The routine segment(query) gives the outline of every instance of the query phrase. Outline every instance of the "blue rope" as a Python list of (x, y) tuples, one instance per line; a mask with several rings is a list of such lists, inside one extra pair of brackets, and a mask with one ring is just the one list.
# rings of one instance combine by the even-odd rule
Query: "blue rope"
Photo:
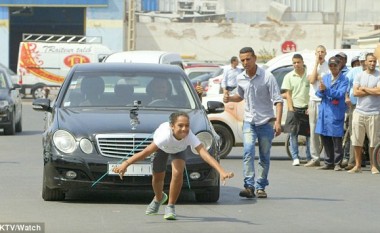
[(188, 173), (186, 165), (185, 166), (185, 172), (188, 185), (189, 189), (190, 191), (191, 189), (191, 187)]

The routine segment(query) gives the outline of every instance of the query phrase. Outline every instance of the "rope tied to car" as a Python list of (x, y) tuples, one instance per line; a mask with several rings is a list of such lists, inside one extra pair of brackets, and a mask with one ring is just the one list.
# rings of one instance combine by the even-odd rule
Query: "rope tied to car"
[[(151, 138), (153, 134), (151, 134), (142, 141), (129, 152), (123, 157), (125, 158), (120, 159), (117, 163), (117, 164), (121, 164), (124, 160), (127, 160), (127, 157), (132, 154), (145, 142), (150, 138)], [(91, 185), (92, 188), (96, 186), (96, 184), (97, 184), (109, 173), (108, 170), (102, 175), (102, 176)], [(185, 164), (185, 169), (186, 179), (188, 184), (189, 190), (191, 189), (189, 176), (188, 173), (186, 166)]]

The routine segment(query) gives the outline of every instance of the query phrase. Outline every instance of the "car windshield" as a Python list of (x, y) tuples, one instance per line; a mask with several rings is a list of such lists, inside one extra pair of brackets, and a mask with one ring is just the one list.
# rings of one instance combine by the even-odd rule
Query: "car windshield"
[(197, 105), (192, 91), (190, 90), (191, 86), (187, 85), (183, 77), (178, 77), (178, 74), (162, 73), (142, 73), (134, 74), (116, 73), (108, 72), (104, 74), (98, 73), (87, 73), (81, 72), (74, 75), (71, 79), (62, 102), (62, 107), (115, 107), (132, 106), (139, 101), (142, 108), (177, 108), (194, 109)]
[(5, 75), (4, 73), (0, 71), (0, 89), (6, 89), (7, 87), (7, 82), (5, 80)]
[(5, 69), (7, 73), (11, 76), (13, 76), (18, 75), (16, 73), (9, 69), (4, 65), (0, 63), (0, 67)]

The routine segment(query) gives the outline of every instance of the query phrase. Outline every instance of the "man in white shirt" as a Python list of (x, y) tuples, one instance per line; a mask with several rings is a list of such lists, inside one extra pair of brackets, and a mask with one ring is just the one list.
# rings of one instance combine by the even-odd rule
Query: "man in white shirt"
[(311, 167), (320, 166), (320, 153), (319, 149), (321, 145), (320, 139), (319, 135), (315, 133), (316, 123), (317, 123), (319, 107), (321, 100), (320, 98), (316, 96), (316, 91), (318, 90), (320, 81), (323, 76), (329, 72), (327, 61), (325, 60), (326, 54), (326, 48), (322, 45), (318, 45), (315, 52), (316, 58), (315, 63), (313, 68), (308, 76), (310, 83), (310, 89), (309, 93), (310, 99), (308, 109), (310, 129), (310, 150), (312, 159), (305, 164), (305, 167)]

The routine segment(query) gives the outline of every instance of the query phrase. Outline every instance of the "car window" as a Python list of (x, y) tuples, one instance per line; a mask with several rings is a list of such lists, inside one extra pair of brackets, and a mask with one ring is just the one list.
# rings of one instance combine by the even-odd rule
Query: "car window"
[(72, 78), (68, 89), (63, 100), (63, 107), (115, 107), (132, 106), (136, 101), (140, 101), (142, 108), (185, 108), (192, 109), (196, 107), (196, 101), (192, 92), (183, 77), (177, 77), (178, 74), (168, 74), (146, 73), (131, 74), (115, 73), (107, 73), (103, 74), (95, 73), (82, 73), (75, 74)]

